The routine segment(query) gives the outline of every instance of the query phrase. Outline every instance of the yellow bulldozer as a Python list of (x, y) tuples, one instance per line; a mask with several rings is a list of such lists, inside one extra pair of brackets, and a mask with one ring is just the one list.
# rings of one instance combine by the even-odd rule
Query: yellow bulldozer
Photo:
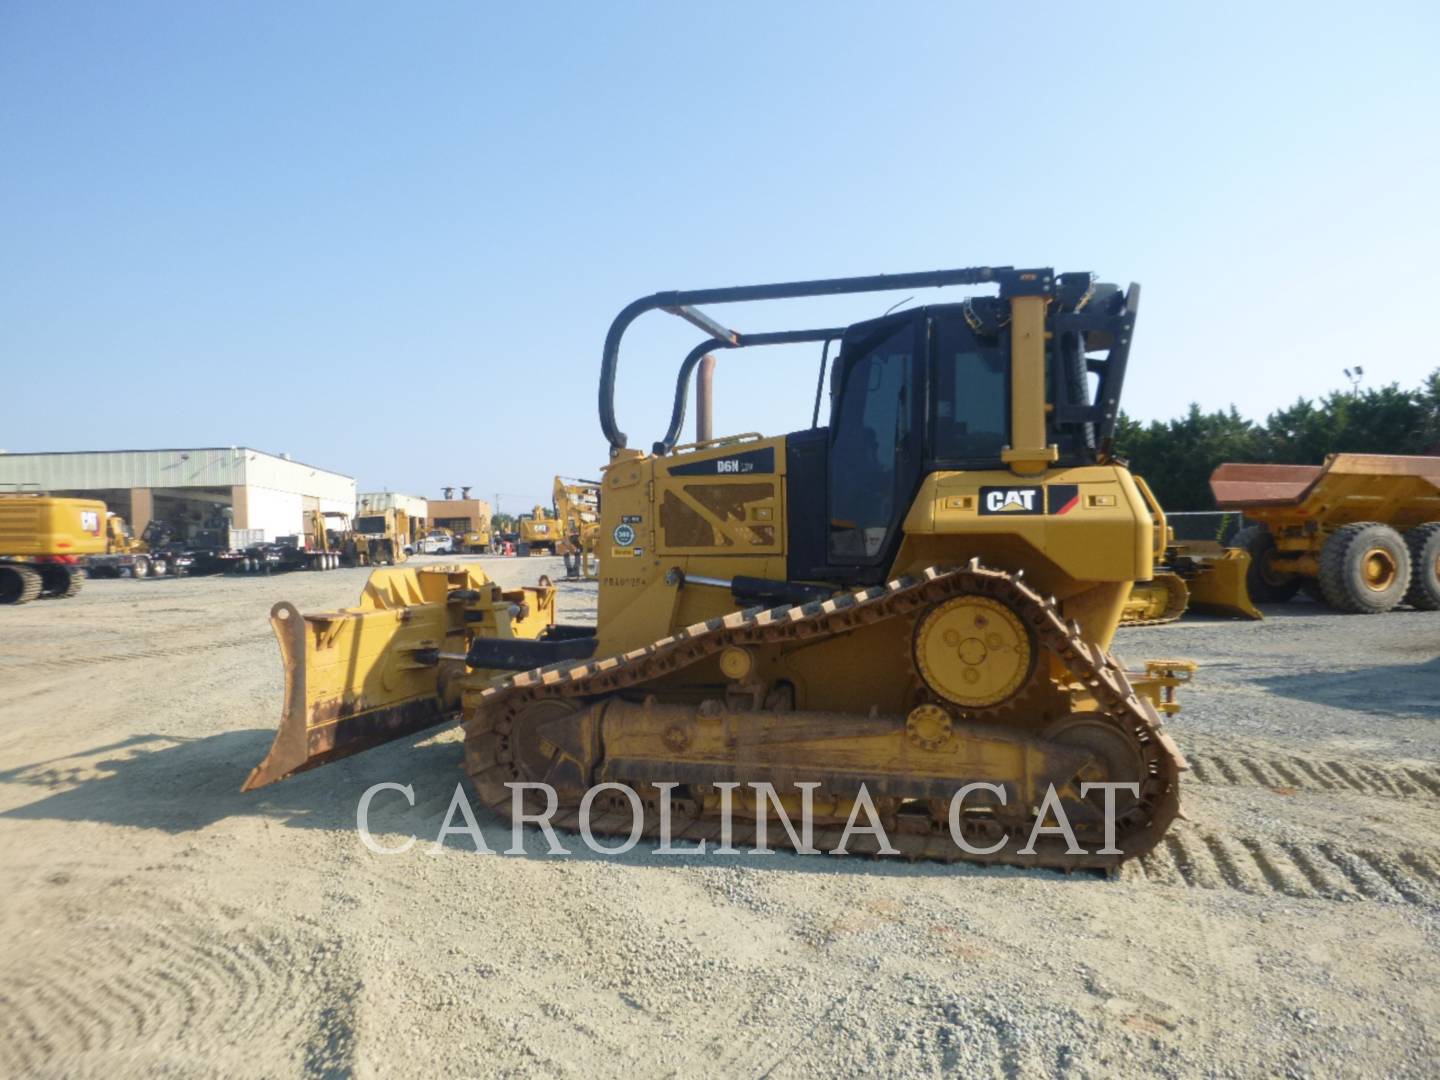
[(1218, 507), (1242, 513), (1251, 523), (1234, 536), (1234, 546), (1249, 555), (1248, 591), (1260, 602), (1285, 602), (1302, 589), (1338, 611), (1363, 614), (1385, 613), (1403, 603), (1420, 610), (1440, 610), (1440, 457), (1343, 453), (1330, 455), (1322, 465), (1222, 464), (1213, 472), (1210, 483)]
[(1146, 482), (1138, 474), (1132, 477), (1151, 512), (1155, 525), (1155, 568), (1151, 580), (1134, 582), (1122, 618), (1122, 626), (1154, 625), (1177, 621), (1188, 610), (1234, 618), (1263, 619), (1263, 615), (1250, 599), (1247, 582), (1251, 556), (1243, 549), (1222, 546), (1218, 540), (1178, 542), (1166, 514)]
[(74, 597), (81, 589), (85, 576), (80, 559), (106, 552), (105, 526), (107, 506), (99, 500), (53, 497), (37, 491), (19, 490), (0, 493), (0, 605), (19, 605), (38, 599)]
[[(1081, 274), (997, 267), (658, 293), (623, 308), (604, 341), (599, 421), (612, 450), (601, 480), (598, 626), (537, 625), (532, 599), (506, 596), (474, 572), (379, 571), (359, 609), (303, 616), (283, 603), (271, 614), (286, 663), (286, 707), (274, 748), (246, 783), (251, 788), (459, 714), (465, 725), (465, 764), (482, 802), (500, 816), (539, 808), (539, 793), (511, 785), (546, 782), (557, 792), (556, 825), (573, 829), (601, 781), (627, 785), (642, 798), (646, 835), (667, 818), (675, 840), (713, 839), (733, 816), (733, 843), (746, 846), (764, 826), (769, 782), (786, 808), (812, 810), (815, 848), (829, 850), (869, 799), (889, 839), (862, 838), (851, 850), (923, 858), (1108, 870), (1155, 847), (1177, 814), (1182, 756), (1161, 725), (1194, 665), (1158, 660), (1130, 673), (1107, 652), (1135, 582), (1154, 574), (1155, 526), (1143, 495), (1111, 446), (1140, 295)], [(703, 356), (722, 350), (808, 342), (821, 346), (821, 380), (830, 382), (829, 422), (805, 429), (774, 437), (744, 434), (678, 448), (690, 375)], [(648, 452), (631, 447), (613, 412), (621, 339), (635, 319), (658, 308), (698, 326), (705, 337), (681, 364), (669, 430)], [(850, 325), (745, 333), (727, 328), (699, 306), (966, 285), (990, 287), (995, 293), (901, 311)], [(588, 818), (594, 833), (631, 832), (631, 813), (620, 806)], [(1063, 812), (1079, 843), (1044, 832)], [(1123, 785), (1108, 808), (1095, 784)]]
[(598, 568), (599, 509), (600, 482), (556, 476), (553, 496), (561, 535), (557, 550), (563, 556), (567, 580), (595, 580)]

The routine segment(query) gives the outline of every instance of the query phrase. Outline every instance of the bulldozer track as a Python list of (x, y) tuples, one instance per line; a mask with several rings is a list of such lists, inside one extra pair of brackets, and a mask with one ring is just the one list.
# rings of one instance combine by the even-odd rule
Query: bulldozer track
[(1125, 628), (1170, 624), (1179, 621), (1186, 612), (1189, 601), (1189, 595), (1183, 580), (1171, 571), (1157, 572), (1157, 577), (1147, 584), (1153, 585), (1155, 580), (1161, 581), (1166, 589), (1167, 597), (1167, 607), (1160, 615), (1150, 618), (1138, 618), (1122, 617), (1120, 627)]
[[(1097, 700), (1099, 712), (1139, 744), (1146, 764), (1138, 805), (1117, 824), (1121, 856), (1068, 856), (1061, 845), (1038, 844), (1034, 857), (1017, 857), (1011, 844), (993, 856), (973, 856), (957, 848), (944, 824), (923, 816), (910, 823), (910, 831), (891, 831), (890, 842), (903, 858), (1004, 863), (1062, 868), (1111, 867), (1158, 844), (1178, 810), (1178, 773), (1186, 764), (1166, 734), (1154, 705), (1135, 693), (1125, 672), (1110, 654), (1083, 641), (1077, 624), (1066, 624), (1054, 599), (1044, 597), (1014, 575), (980, 566), (977, 559), (965, 568), (932, 567), (887, 583), (798, 606), (738, 611), (697, 624), (632, 651), (576, 665), (558, 664), (521, 673), (483, 689), (466, 708), (466, 766), (483, 801), (502, 818), (510, 817), (511, 791), (504, 784), (523, 778), (510, 744), (525, 733), (516, 730), (519, 713), (526, 705), (547, 699), (604, 696), (635, 688), (698, 662), (732, 645), (770, 645), (837, 635), (880, 620), (907, 616), (960, 593), (990, 596), (1009, 602), (1035, 634), (1040, 648), (1054, 653)], [(719, 820), (677, 811), (673, 837), (676, 841), (713, 840), (720, 836)], [(632, 826), (629, 805), (622, 799), (589, 819), (593, 832), (628, 835)], [(840, 844), (843, 829), (823, 826), (815, 829), (814, 846), (829, 851)], [(738, 846), (754, 843), (754, 823), (736, 818), (731, 842)], [(578, 829), (578, 805), (562, 805), (553, 823), (568, 830)], [(855, 853), (881, 854), (874, 836), (852, 837)], [(656, 815), (647, 812), (644, 835), (657, 835)], [(769, 840), (790, 843), (783, 830), (771, 828)], [(1007, 825), (1011, 839), (1025, 839)]]
[(1243, 755), (1192, 754), (1188, 756), (1192, 777), (1203, 784), (1264, 787), (1285, 794), (1301, 791), (1348, 792), (1395, 798), (1440, 799), (1440, 769), (1379, 766), (1360, 761), (1346, 761), (1285, 754)]
[(1440, 905), (1440, 852), (1429, 850), (1366, 850), (1329, 841), (1294, 841), (1218, 834), (1191, 826), (1170, 831), (1161, 845), (1125, 866), (1121, 877), (1163, 885), (1233, 891), (1257, 896), (1280, 894), (1296, 898), (1341, 901), (1365, 901), (1427, 906)]
[(1125, 628), (1141, 627), (1168, 624), (1177, 622), (1183, 617), (1184, 611), (1149, 619), (1125, 620), (1121, 625)]

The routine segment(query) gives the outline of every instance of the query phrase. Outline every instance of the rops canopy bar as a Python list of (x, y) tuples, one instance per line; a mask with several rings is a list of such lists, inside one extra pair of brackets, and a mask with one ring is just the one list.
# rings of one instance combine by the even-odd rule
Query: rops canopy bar
[[(696, 305), (714, 304), (965, 285), (1000, 283), (1003, 292), (1012, 287), (1023, 287), (1025, 292), (1050, 293), (1053, 288), (1053, 275), (1048, 271), (1017, 271), (1011, 267), (974, 267), (936, 271), (825, 279), (700, 290), (662, 292), (632, 302), (619, 313), (611, 325), (605, 341), (599, 390), (599, 408), (602, 429), (613, 450), (627, 447), (627, 435), (617, 427), (614, 406), (614, 390), (621, 339), (631, 323), (642, 314), (655, 309), (665, 310), (695, 324), (712, 337), (705, 348), (731, 348), (762, 343), (754, 338), (770, 338), (769, 343), (778, 343), (773, 335), (745, 335), (727, 328), (696, 309)], [(672, 428), (665, 441), (671, 442), (676, 434), (672, 417)], [(791, 340), (822, 340), (814, 337)]]

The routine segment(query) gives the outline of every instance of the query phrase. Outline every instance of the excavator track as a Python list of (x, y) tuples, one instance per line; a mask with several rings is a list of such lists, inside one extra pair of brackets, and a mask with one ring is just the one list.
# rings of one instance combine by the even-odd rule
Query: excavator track
[(0, 603), (17, 605), (31, 602), (40, 597), (43, 590), (41, 575), (29, 566), (13, 563), (2, 563), (0, 567), (0, 594)]
[[(909, 616), (962, 593), (989, 596), (1009, 604), (1033, 631), (1041, 649), (1056, 657), (1094, 700), (1096, 712), (1085, 714), (1130, 742), (1140, 754), (1140, 797), (1116, 816), (1118, 854), (1070, 853), (1060, 837), (1042, 835), (1030, 856), (1017, 853), (1029, 838), (1035, 807), (1028, 808), (1025, 821), (999, 825), (1008, 842), (995, 854), (977, 855), (962, 850), (951, 837), (941, 800), (928, 800), (928, 813), (896, 813), (885, 822), (890, 844), (903, 858), (1012, 864), (1063, 869), (1111, 869), (1156, 847), (1178, 812), (1178, 773), (1188, 766), (1166, 733), (1153, 703), (1135, 691), (1126, 673), (1111, 655), (1083, 640), (1077, 624), (1067, 624), (1053, 598), (1044, 598), (1016, 575), (984, 567), (977, 560), (962, 568), (934, 567), (875, 586), (799, 606), (738, 611), (697, 624), (633, 651), (579, 664), (557, 664), (518, 674), (466, 694), (466, 767), (483, 802), (504, 819), (511, 816), (513, 794), (507, 783), (534, 779), (524, 765), (544, 743), (530, 722), (541, 702), (587, 704), (629, 694), (732, 646), (751, 647), (815, 641), (880, 621)], [(694, 799), (676, 799), (672, 809), (671, 841), (714, 840), (721, 835), (720, 819)], [(593, 833), (630, 836), (633, 826), (630, 805), (624, 798), (592, 807), (588, 822)], [(579, 826), (580, 808), (575, 789), (565, 788), (552, 823), (571, 831)], [(817, 823), (812, 845), (824, 851), (837, 846), (844, 829), (838, 824)], [(738, 847), (754, 842), (756, 822), (736, 815), (730, 843)], [(876, 837), (853, 834), (848, 850), (858, 854), (881, 854)], [(645, 798), (644, 836), (657, 836), (660, 822), (653, 799)], [(788, 834), (772, 822), (766, 833), (769, 844), (791, 844)], [(643, 781), (630, 786), (643, 793), (649, 787)], [(999, 835), (991, 822), (986, 840)]]

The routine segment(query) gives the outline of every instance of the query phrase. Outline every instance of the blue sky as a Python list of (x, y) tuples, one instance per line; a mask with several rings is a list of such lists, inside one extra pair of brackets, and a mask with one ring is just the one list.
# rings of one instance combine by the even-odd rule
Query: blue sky
[[(8, 3), (0, 8), (0, 351), (6, 389), (0, 445), (12, 451), (247, 444), (353, 474), (363, 486), (437, 495), (439, 484), (472, 484), (514, 508), (548, 491), (553, 473), (593, 474), (606, 457), (594, 406), (601, 341), (611, 318), (629, 299), (658, 290), (983, 264), (1052, 265), (1146, 286), (1124, 404), (1142, 419), (1234, 404), (1250, 416), (1345, 384), (1340, 369), (1362, 363), (1369, 383), (1413, 384), (1440, 363), (1434, 340), (1440, 179), (1440, 17), (1434, 4), (1112, 5), (813, 4), (645, 5)], [(811, 349), (722, 357), (717, 377), (717, 430), (777, 433), (807, 425), (818, 357)], [(619, 421), (645, 447), (664, 427), (676, 364), (697, 333), (660, 314), (633, 330), (620, 369)], [(739, 328), (770, 329), (873, 317), (899, 295), (723, 311)]]

